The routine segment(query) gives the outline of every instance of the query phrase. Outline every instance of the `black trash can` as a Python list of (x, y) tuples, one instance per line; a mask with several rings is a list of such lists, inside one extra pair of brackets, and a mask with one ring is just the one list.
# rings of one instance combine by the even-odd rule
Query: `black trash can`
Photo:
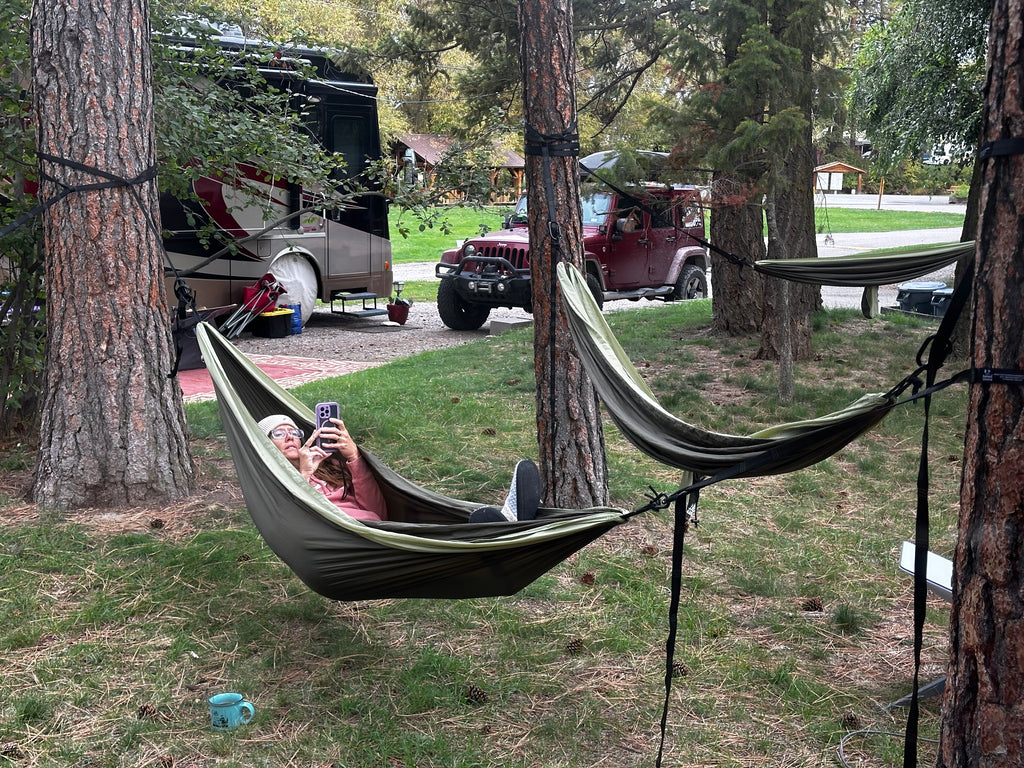
[(898, 285), (897, 301), (903, 311), (929, 315), (933, 315), (932, 304), (932, 296), (935, 291), (946, 287), (944, 283), (935, 281), (913, 281)]
[(932, 295), (931, 308), (934, 315), (940, 317), (944, 316), (950, 303), (953, 291), (953, 288), (948, 287), (944, 287), (934, 291)]

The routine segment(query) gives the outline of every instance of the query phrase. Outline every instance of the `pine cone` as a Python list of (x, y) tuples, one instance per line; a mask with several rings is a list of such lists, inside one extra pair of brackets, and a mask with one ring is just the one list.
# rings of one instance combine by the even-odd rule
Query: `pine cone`
[(812, 597), (803, 601), (802, 605), (802, 609), (807, 612), (822, 612), (824, 608), (823, 602), (820, 597)]
[(841, 722), (844, 727), (855, 730), (860, 728), (861, 726), (860, 718), (855, 714), (851, 712), (847, 712), (842, 715)]
[(139, 706), (137, 714), (139, 719), (155, 719), (158, 713), (157, 708), (151, 704), (144, 704)]
[(8, 742), (0, 746), (0, 757), (7, 758), (13, 760), (20, 760), (26, 756), (23, 750), (15, 742)]
[(687, 666), (681, 662), (675, 661), (672, 665), (672, 677), (675, 678), (687, 676), (690, 672)]
[(481, 704), (486, 703), (489, 699), (487, 692), (475, 684), (470, 683), (467, 687), (465, 693), (465, 698), (468, 703), (473, 704)]
[(568, 641), (565, 647), (566, 652), (570, 655), (578, 655), (584, 651), (584, 642), (580, 637), (575, 637)]

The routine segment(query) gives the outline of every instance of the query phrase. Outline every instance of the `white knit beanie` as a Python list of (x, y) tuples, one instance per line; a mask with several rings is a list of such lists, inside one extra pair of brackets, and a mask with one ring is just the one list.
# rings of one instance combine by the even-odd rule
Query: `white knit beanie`
[(286, 425), (297, 429), (297, 426), (293, 419), (286, 415), (277, 414), (268, 416), (258, 422), (258, 426), (263, 433), (269, 435), (272, 430), (280, 426)]

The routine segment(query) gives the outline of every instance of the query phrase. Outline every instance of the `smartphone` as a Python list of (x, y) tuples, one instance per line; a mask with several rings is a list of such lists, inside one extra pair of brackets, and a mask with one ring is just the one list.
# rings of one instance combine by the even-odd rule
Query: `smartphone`
[[(323, 402), (317, 404), (315, 408), (316, 428), (318, 429), (326, 425), (331, 425), (331, 419), (335, 419), (340, 418), (339, 413), (339, 405), (335, 402)], [(328, 447), (322, 443), (321, 438), (318, 437), (317, 442), (318, 446), (328, 453), (334, 452), (338, 449), (334, 447)]]

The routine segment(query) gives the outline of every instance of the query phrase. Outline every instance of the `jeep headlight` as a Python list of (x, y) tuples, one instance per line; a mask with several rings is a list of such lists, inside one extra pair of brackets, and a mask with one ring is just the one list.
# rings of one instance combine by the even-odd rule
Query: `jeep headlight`
[(476, 253), (476, 248), (471, 244), (467, 244), (463, 250), (463, 254), (465, 258), (472, 258)]

